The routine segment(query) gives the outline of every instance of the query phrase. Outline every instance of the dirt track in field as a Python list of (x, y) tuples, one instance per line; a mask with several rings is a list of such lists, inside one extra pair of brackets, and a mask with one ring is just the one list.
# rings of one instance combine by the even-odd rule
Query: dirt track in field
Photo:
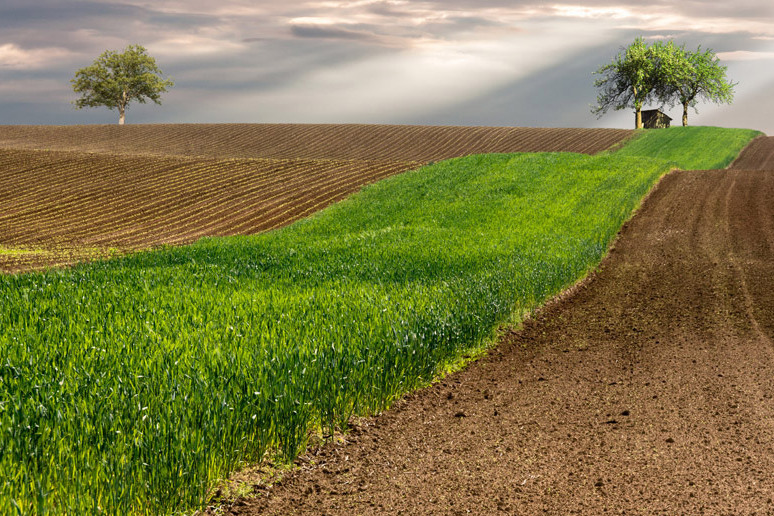
[(675, 172), (665, 177), (620, 235), (613, 251), (589, 280), (527, 322), (522, 330), (507, 334), (489, 356), (443, 382), (411, 395), (382, 416), (357, 424), (344, 442), (329, 444), (298, 459), (300, 468), (272, 487), (257, 483), (255, 497), (239, 500), (229, 514), (774, 514), (774, 175), (774, 171), (749, 170), (769, 165), (774, 139), (761, 139), (736, 163), (749, 169)]

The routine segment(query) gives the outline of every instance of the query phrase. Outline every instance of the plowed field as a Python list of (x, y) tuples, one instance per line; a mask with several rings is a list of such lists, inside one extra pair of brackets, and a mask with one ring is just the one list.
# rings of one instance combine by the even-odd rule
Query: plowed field
[(737, 169), (760, 170), (774, 170), (774, 137), (758, 137), (749, 144), (735, 161), (731, 167)]
[(76, 126), (0, 126), (0, 271), (22, 271), (53, 265), (60, 265), (167, 244), (186, 244), (204, 236), (250, 234), (281, 226), (310, 214), (353, 193), (365, 185), (435, 160), (486, 152), (553, 151), (598, 152), (629, 137), (633, 132), (624, 130), (338, 125), (226, 125)]
[(187, 244), (201, 237), (256, 233), (290, 223), (343, 198), (367, 184), (420, 165), (407, 162), (303, 160), (219, 160), (139, 157), (60, 152), (36, 152), (7, 150), (0, 152), (0, 167), (5, 177), (0, 186), (0, 268), (9, 271), (26, 269), (48, 264), (61, 264), (164, 244)]
[(774, 139), (759, 139), (730, 170), (674, 172), (663, 179), (633, 220), (625, 226), (614, 249), (594, 276), (568, 296), (548, 306), (521, 330), (505, 336), (498, 348), (485, 359), (431, 387), (410, 396), (395, 409), (356, 428), (344, 443), (331, 444), (300, 459), (301, 468), (270, 489), (257, 477), (251, 479), (257, 496), (239, 502), (229, 513), (233, 514), (774, 514), (774, 219), (774, 171), (770, 170)]
[(193, 157), (296, 159), (383, 160), (421, 162), (434, 161), (472, 154), (514, 152), (565, 151), (595, 154), (633, 135), (633, 131), (616, 129), (588, 129), (431, 126), (292, 124), (161, 124), (157, 125), (24, 126), (0, 126), (0, 148), (66, 150), (120, 154), (171, 155)]

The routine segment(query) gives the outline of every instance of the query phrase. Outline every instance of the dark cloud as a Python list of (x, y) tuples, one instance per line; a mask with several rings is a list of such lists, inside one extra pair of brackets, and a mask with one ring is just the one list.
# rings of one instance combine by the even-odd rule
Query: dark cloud
[(401, 6), (397, 6), (394, 4), (387, 2), (376, 2), (378, 3), (368, 4), (363, 9), (369, 13), (399, 19), (407, 19), (411, 17), (412, 13)]
[(340, 39), (362, 41), (379, 42), (380, 38), (375, 34), (366, 32), (347, 29), (333, 26), (309, 24), (307, 25), (293, 24), (290, 29), (292, 34), (297, 37), (306, 38)]
[[(712, 1), (688, 0), (683, 2), (678, 2), (672, 7), (678, 12), (684, 14), (701, 18), (706, 17), (721, 17), (735, 19), (766, 19), (774, 18), (774, 2), (761, 1), (757, 0), (736, 0), (732, 2), (719, 1), (721, 2)], [(666, 5), (671, 5), (668, 1)]]
[(450, 16), (444, 22), (459, 28), (466, 28), (499, 27), (510, 26), (510, 24), (501, 20), (494, 18), (487, 18), (479, 16)]
[(136, 17), (142, 13), (144, 9), (135, 6), (120, 4), (112, 4), (93, 2), (83, 2), (65, 1), (59, 2), (51, 1), (21, 2), (11, 0), (0, 5), (0, 27), (17, 27), (21, 23), (29, 27), (50, 23), (63, 24), (74, 22), (107, 18), (117, 18), (128, 19)]
[(168, 13), (147, 7), (128, 4), (84, 1), (51, 1), (41, 2), (37, 0), (33, 2), (17, 2), (3, 3), (0, 7), (0, 27), (17, 28), (21, 24), (29, 28), (43, 26), (56, 29), (71, 28), (94, 28), (100, 30), (107, 30), (123, 26), (125, 32), (136, 30), (138, 23), (148, 24), (154, 27), (182, 28), (196, 26), (209, 25), (214, 21), (212, 16), (190, 14)]
[(430, 10), (463, 11), (470, 11), (494, 9), (525, 10), (536, 12), (551, 13), (554, 6), (566, 5), (587, 8), (625, 8), (636, 12), (669, 15), (678, 14), (694, 20), (720, 17), (741, 20), (759, 20), (774, 19), (774, 2), (767, 0), (737, 0), (730, 2), (711, 0), (652, 0), (645, 2), (638, 0), (596, 0), (547, 2), (531, 0), (434, 0), (425, 4)]

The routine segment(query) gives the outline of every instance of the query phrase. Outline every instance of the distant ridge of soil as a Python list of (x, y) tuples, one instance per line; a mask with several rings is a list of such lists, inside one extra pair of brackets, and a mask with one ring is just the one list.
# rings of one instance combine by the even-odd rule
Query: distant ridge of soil
[(564, 151), (592, 154), (602, 151), (632, 136), (635, 131), (619, 129), (594, 129), (384, 125), (350, 124), (153, 124), (149, 125), (16, 126), (0, 126), (0, 148), (60, 150), (123, 154), (169, 155), (192, 157), (298, 159), (379, 160), (427, 162), (480, 153)]
[(772, 162), (774, 138), (758, 139), (732, 169), (709, 171), (676, 171), (665, 177), (622, 231), (613, 250), (589, 280), (527, 321), (523, 329), (507, 334), (487, 357), (434, 385), (413, 394), (382, 415), (356, 424), (344, 440), (312, 451), (298, 460), (299, 468), (272, 485), (257, 477), (242, 476), (255, 492), (225, 510), (229, 515), (338, 514), (774, 514), (774, 202), (774, 170), (755, 170)]
[(756, 170), (774, 170), (774, 137), (760, 136), (751, 142), (742, 152), (736, 160), (732, 163), (731, 168), (737, 169)]

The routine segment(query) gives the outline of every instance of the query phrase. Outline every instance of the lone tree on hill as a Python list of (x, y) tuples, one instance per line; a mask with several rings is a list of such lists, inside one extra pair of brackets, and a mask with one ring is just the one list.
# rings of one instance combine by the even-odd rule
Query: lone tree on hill
[(610, 63), (599, 68), (595, 73), (603, 77), (594, 81), (594, 86), (602, 90), (597, 97), (597, 105), (591, 111), (600, 117), (608, 111), (611, 107), (617, 110), (633, 107), (636, 112), (636, 128), (642, 128), (642, 121), (641, 110), (644, 104), (652, 98), (657, 83), (656, 64), (652, 50), (640, 36), (628, 47), (622, 50)]
[(594, 86), (600, 89), (597, 99), (597, 105), (592, 108), (592, 112), (600, 117), (611, 108), (618, 110), (634, 107), (636, 114), (636, 129), (642, 128), (641, 110), (644, 104), (652, 101), (673, 106), (678, 102), (683, 108), (683, 126), (687, 126), (689, 105), (695, 109), (699, 98), (717, 103), (731, 103), (733, 99), (733, 89), (736, 84), (729, 81), (726, 75), (727, 67), (719, 65), (719, 60), (712, 50), (702, 50), (700, 46), (695, 52), (687, 51), (684, 46), (677, 47), (672, 41), (665, 43), (659, 41), (650, 46), (638, 37), (633, 43), (619, 53), (610, 63), (599, 68), (594, 74), (603, 76), (594, 82)]
[(714, 52), (710, 49), (702, 50), (700, 45), (695, 52), (687, 51), (684, 45), (679, 47), (670, 41), (665, 45), (661, 45), (656, 53), (659, 57), (659, 84), (657, 88), (657, 96), (662, 103), (672, 106), (678, 103), (683, 107), (682, 126), (688, 126), (688, 107), (693, 107), (695, 112), (699, 113), (696, 107), (699, 99), (716, 103), (726, 103), (730, 104), (733, 100), (735, 83), (731, 82), (726, 75), (727, 67), (719, 65), (719, 60)]
[(74, 102), (76, 108), (105, 106), (112, 110), (117, 108), (119, 112), (119, 124), (124, 125), (126, 108), (131, 101), (146, 103), (148, 99), (160, 105), (160, 95), (175, 84), (169, 79), (162, 79), (162, 73), (156, 64), (155, 59), (147, 54), (147, 50), (141, 45), (130, 45), (121, 53), (109, 50), (100, 55), (91, 66), (78, 70), (71, 82), (75, 92), (82, 96)]

